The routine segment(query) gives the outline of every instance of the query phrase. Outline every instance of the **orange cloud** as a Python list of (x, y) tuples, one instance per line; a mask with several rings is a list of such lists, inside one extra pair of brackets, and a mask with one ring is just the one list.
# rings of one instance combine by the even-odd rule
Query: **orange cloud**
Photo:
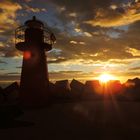
[(106, 9), (100, 8), (96, 10), (96, 14), (94, 19), (86, 21), (86, 23), (90, 24), (94, 26), (109, 27), (119, 26), (128, 25), (135, 22), (136, 21), (140, 20), (140, 10), (139, 12), (140, 6), (140, 2), (136, 2), (138, 3), (128, 5), (123, 7), (117, 8), (118, 7), (111, 9), (113, 8)]
[(27, 5), (25, 5), (24, 8), (27, 12), (39, 13), (40, 12), (45, 12), (48, 11), (44, 8), (39, 9), (41, 8), (34, 8)]
[(7, 29), (11, 28), (12, 25), (12, 28), (15, 24), (16, 13), (18, 9), (19, 10), (23, 8), (17, 3), (14, 3), (7, 0), (5, 1), (0, 2), (0, 11), (1, 9), (0, 16), (0, 20), (1, 18), (0, 22), (1, 28), (0, 26), (0, 31), (2, 32), (6, 31), (4, 30)]

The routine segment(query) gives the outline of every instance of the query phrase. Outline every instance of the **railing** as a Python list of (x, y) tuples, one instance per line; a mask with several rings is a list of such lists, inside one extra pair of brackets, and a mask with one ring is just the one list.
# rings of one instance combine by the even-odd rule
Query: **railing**
[(44, 28), (44, 43), (53, 44), (56, 42), (56, 39), (54, 35), (48, 28)]
[(18, 27), (15, 31), (15, 44), (19, 43), (20, 42), (24, 42), (25, 40), (25, 34), (26, 26), (22, 26)]
[[(18, 27), (15, 31), (15, 44), (22, 42), (25, 42), (25, 30), (29, 27), (25, 26), (22, 26)], [(53, 44), (55, 43), (56, 39), (54, 35), (49, 29), (44, 27), (43, 29), (40, 29), (44, 31), (44, 43)]]

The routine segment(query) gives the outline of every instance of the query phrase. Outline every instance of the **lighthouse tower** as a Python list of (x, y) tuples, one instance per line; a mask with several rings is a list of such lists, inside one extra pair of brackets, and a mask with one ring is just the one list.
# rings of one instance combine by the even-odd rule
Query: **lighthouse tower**
[(22, 26), (16, 29), (15, 36), (16, 40), (15, 44), (17, 49), (23, 52), (23, 60), (21, 76), (20, 85), (20, 90), (19, 94), (21, 103), (24, 105), (41, 105), (47, 102), (49, 93), (49, 83), (48, 72), (47, 63), (46, 59), (47, 59), (45, 51), (50, 51), (52, 48), (52, 46), (55, 41), (55, 37), (51, 31), (47, 28), (45, 28), (43, 23), (41, 21), (37, 20), (35, 16), (34, 16), (32, 20), (29, 20), (24, 23), (24, 26)]

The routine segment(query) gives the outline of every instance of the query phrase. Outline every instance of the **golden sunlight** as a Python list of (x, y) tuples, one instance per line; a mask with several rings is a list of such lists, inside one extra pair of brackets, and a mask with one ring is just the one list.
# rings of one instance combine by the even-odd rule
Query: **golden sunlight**
[(106, 83), (111, 80), (115, 80), (116, 79), (113, 75), (104, 73), (105, 74), (101, 74), (98, 79), (100, 79), (98, 80), (102, 83)]

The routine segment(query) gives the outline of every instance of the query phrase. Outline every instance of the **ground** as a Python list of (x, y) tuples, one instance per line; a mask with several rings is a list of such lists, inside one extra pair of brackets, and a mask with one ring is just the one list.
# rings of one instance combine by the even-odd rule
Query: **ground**
[(46, 108), (40, 109), (34, 109), (24, 110), (24, 114), (16, 120), (5, 127), (0, 127), (0, 139), (3, 140), (48, 140), (55, 139), (59, 140), (63, 139), (68, 140), (66, 139), (86, 140), (90, 139), (101, 140), (118, 140), (122, 139), (131, 140), (140, 139), (140, 102), (132, 102), (118, 101), (118, 102), (106, 100), (107, 101), (92, 101), (73, 103), (53, 104)]

